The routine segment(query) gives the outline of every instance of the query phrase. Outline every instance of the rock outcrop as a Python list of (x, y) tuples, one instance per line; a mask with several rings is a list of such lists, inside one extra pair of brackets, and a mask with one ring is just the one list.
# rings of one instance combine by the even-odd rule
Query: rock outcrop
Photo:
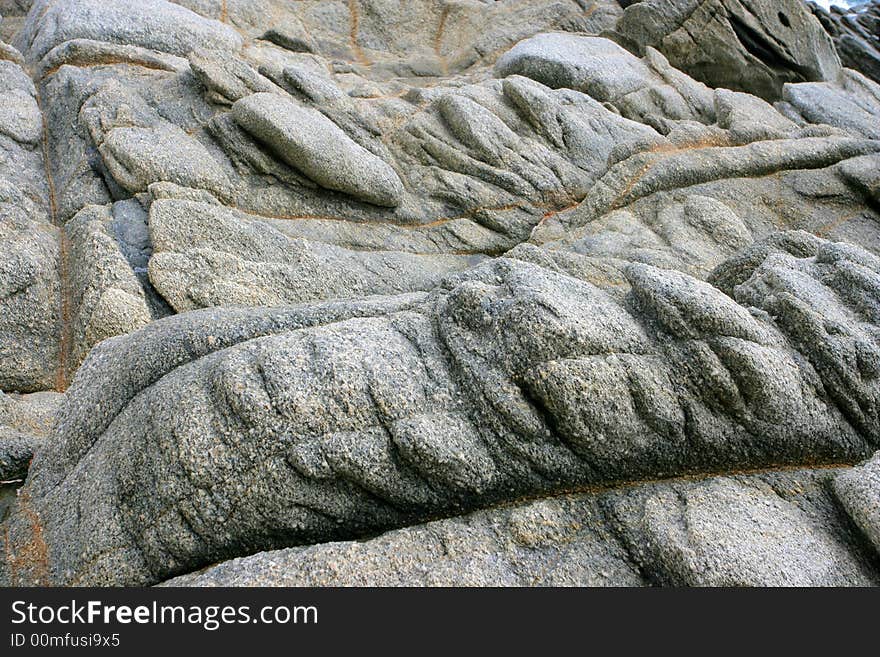
[(58, 230), (53, 223), (51, 193), (45, 170), (42, 121), (36, 89), (24, 70), (15, 62), (4, 60), (0, 62), (0, 92), (3, 108), (0, 112), (0, 139), (4, 147), (0, 151), (0, 336), (0, 390), (31, 392), (53, 388), (57, 377), (62, 316), (59, 265), (62, 249)]
[(662, 584), (684, 586), (877, 586), (874, 560), (835, 506), (826, 486), (834, 471), (800, 471), (788, 473), (712, 478), (697, 482), (683, 480), (553, 498), (392, 531), (368, 541), (332, 543), (260, 553), (227, 562), (169, 580), (165, 586), (639, 586)]
[[(80, 369), (55, 430), (63, 440), (42, 451), (29, 479), (29, 513), (8, 520), (9, 563), (28, 551), (37, 529), (47, 546), (48, 581), (64, 584), (151, 583), (248, 550), (356, 536), (503, 501), (572, 488), (722, 469), (763, 468), (782, 464), (852, 462), (870, 455), (880, 442), (880, 354), (873, 324), (880, 315), (880, 259), (858, 248), (805, 236), (791, 238), (808, 257), (764, 244), (715, 270), (713, 285), (673, 271), (636, 263), (625, 271), (631, 290), (618, 299), (589, 283), (528, 263), (503, 257), (451, 277), (433, 293), (257, 311), (205, 311), (162, 320), (128, 336), (99, 344)], [(76, 502), (89, 486), (87, 505)]]
[(857, 70), (876, 82), (880, 82), (880, 6), (875, 2), (859, 2), (847, 10), (833, 4), (828, 12), (818, 5), (811, 2), (808, 6), (832, 38), (844, 66)]
[(772, 2), (757, 0), (643, 0), (629, 5), (614, 30), (624, 44), (638, 52), (647, 47), (655, 48), (664, 54), (672, 65), (712, 86), (748, 92), (768, 100), (777, 100), (785, 83), (829, 80), (836, 77), (840, 69), (840, 60), (830, 37), (801, 0), (779, 0)]
[(63, 394), (52, 392), (40, 392), (22, 395), (0, 393), (0, 482), (5, 484), (22, 480), (27, 474), (30, 463), (36, 451), (42, 448), (52, 430), (56, 415), (63, 398)]
[(0, 480), (21, 488), (2, 488), (0, 583), (18, 585), (874, 585), (880, 582), (877, 460), (880, 440), (880, 92), (869, 54), (876, 6), (828, 14), (796, 0), (599, 0), (398, 3), (387, 0), (230, 3), (36, 0), (13, 18), (0, 53)]

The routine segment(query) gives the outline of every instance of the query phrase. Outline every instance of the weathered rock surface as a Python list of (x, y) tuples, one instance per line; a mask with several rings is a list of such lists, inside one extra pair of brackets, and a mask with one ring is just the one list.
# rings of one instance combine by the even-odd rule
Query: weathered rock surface
[(71, 270), (71, 305), (70, 309), (71, 351), (67, 365), (71, 375), (83, 360), (91, 347), (107, 338), (131, 332), (149, 323), (152, 317), (145, 293), (132, 268), (122, 251), (113, 232), (112, 206), (103, 207), (87, 206), (65, 225), (65, 231), (69, 246), (68, 264)]
[(876, 82), (880, 82), (880, 3), (874, 2), (855, 3), (855, 6), (849, 9), (834, 6), (828, 11), (811, 1), (808, 6), (832, 38), (843, 65), (858, 71)]
[(0, 482), (5, 483), (22, 479), (26, 476), (30, 462), (36, 452), (43, 447), (52, 429), (63, 395), (52, 392), (39, 392), (26, 395), (17, 395), (0, 393)]
[(35, 0), (31, 5), (30, 11), (16, 45), (29, 59), (38, 60), (48, 54), (52, 49), (74, 40), (87, 39), (98, 42), (136, 46), (175, 55), (184, 55), (199, 47), (236, 49), (242, 45), (242, 39), (232, 28), (217, 21), (205, 18), (178, 4), (160, 0), (141, 0), (134, 5), (123, 0)]
[[(436, 515), (563, 488), (721, 468), (764, 467), (780, 463), (851, 461), (869, 454), (879, 441), (880, 373), (873, 324), (880, 310), (880, 260), (856, 247), (814, 240), (815, 254), (803, 258), (773, 247), (761, 261), (746, 257), (718, 276), (732, 295), (684, 274), (637, 264), (625, 270), (632, 292), (618, 300), (594, 285), (517, 260), (497, 259), (456, 276), (431, 294), (259, 311), (215, 311), (161, 320), (132, 335), (98, 344), (78, 373), (56, 430), (63, 439), (41, 454), (30, 475), (29, 513), (10, 517), (8, 550), (12, 563), (31, 543), (37, 517), (49, 551), (44, 556), (49, 581), (61, 583), (151, 583), (248, 549), (327, 540), (390, 528)], [(86, 506), (69, 501), (90, 482)]]
[(236, 123), (270, 148), (285, 162), (298, 169), (309, 178), (323, 187), (349, 194), (374, 205), (396, 207), (403, 192), (402, 183), (392, 168), (349, 138), (338, 126), (319, 112), (279, 98), (276, 94), (256, 93), (236, 102), (232, 110)]
[(356, 251), (318, 242), (288, 237), (279, 230), (257, 218), (214, 205), (188, 201), (156, 200), (150, 209), (150, 235), (154, 250), (149, 266), (150, 278), (156, 288), (178, 312), (199, 308), (224, 305), (265, 306), (280, 305), (325, 299), (427, 290), (436, 287), (448, 273), (466, 268), (481, 259), (477, 256), (412, 253), (397, 251)]
[(840, 60), (831, 39), (804, 3), (799, 0), (779, 0), (772, 2), (761, 0), (642, 0), (627, 7), (615, 30), (621, 41), (637, 53), (650, 46), (663, 53), (672, 65), (712, 86), (748, 92), (769, 100), (778, 100), (783, 83), (821, 81), (835, 78), (840, 70)]
[(0, 61), (0, 141), (3, 147), (0, 151), (0, 337), (0, 390), (29, 392), (47, 389), (54, 387), (58, 368), (61, 313), (61, 286), (59, 278), (60, 244), (58, 231), (52, 223), (51, 195), (45, 171), (42, 144), (42, 120), (34, 86), (22, 68), (11, 61)]
[(397, 530), (367, 541), (322, 544), (263, 553), (226, 562), (166, 581), (165, 586), (594, 586), (693, 585), (752, 586), (876, 586), (876, 556), (866, 550), (833, 503), (826, 484), (835, 471), (783, 472), (688, 481), (682, 480), (548, 499)]
[(847, 525), (828, 494), (828, 474), (821, 472), (799, 472), (746, 477), (720, 478), (670, 486), (655, 485), (642, 489), (633, 489), (610, 502), (610, 514), (641, 569), (654, 575), (654, 581), (659, 584), (681, 586), (808, 586), (877, 585), (876, 557)]
[(705, 86), (674, 70), (660, 53), (653, 49), (648, 50), (644, 59), (640, 60), (613, 42), (603, 38), (559, 33), (538, 35), (519, 43), (500, 59), (495, 68), (496, 74), (502, 77), (517, 74), (526, 76), (553, 88), (563, 87), (582, 91), (602, 103), (609, 103), (630, 119), (644, 120), (651, 116), (678, 119), (708, 120), (713, 117), (711, 93)]
[[(0, 54), (0, 480), (28, 478), (15, 495), (4, 489), (0, 584), (467, 584), (876, 585), (879, 574), (876, 457), (880, 442), (880, 92), (870, 59), (875, 6), (827, 15), (796, 0), (602, 0), (209, 2), (38, 0), (8, 9)], [(2, 409), (41, 406), (38, 428)]]
[(212, 190), (220, 194), (228, 183), (224, 173), (206, 150), (180, 130), (168, 130), (134, 127), (120, 127), (109, 130), (99, 148), (104, 163), (116, 182), (130, 192), (143, 192), (153, 182), (166, 181), (192, 188)]
[(880, 116), (880, 87), (855, 71), (843, 70), (836, 81), (786, 85), (783, 90), (784, 99), (804, 117), (813, 122), (832, 125), (854, 135), (877, 139), (880, 132), (877, 127)]
[(838, 499), (852, 519), (878, 552), (880, 552), (880, 454), (875, 454), (871, 460), (864, 464), (849, 471), (840, 474), (834, 481), (834, 491)]

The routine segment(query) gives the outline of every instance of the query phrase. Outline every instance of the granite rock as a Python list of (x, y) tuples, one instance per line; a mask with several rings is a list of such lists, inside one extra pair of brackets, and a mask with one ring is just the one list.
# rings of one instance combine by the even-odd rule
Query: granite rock
[[(622, 299), (581, 280), (519, 260), (499, 258), (451, 276), (433, 292), (259, 310), (201, 311), (168, 318), (94, 348), (77, 374), (56, 428), (52, 447), (39, 454), (28, 479), (28, 511), (10, 516), (7, 550), (13, 563), (32, 541), (37, 521), (48, 548), (43, 566), (49, 581), (62, 584), (152, 583), (249, 549), (348, 538), (529, 495), (704, 470), (755, 468), (802, 461), (845, 462), (865, 457), (878, 444), (880, 376), (873, 324), (880, 310), (880, 259), (856, 247), (816, 240), (814, 254), (799, 258), (779, 248), (738, 264), (733, 296), (683, 273), (633, 263), (625, 272), (632, 290)], [(70, 503), (86, 489), (88, 504)], [(31, 581), (18, 570), (14, 581)]]
[(808, 3), (809, 8), (832, 38), (843, 65), (850, 68), (857, 70), (876, 82), (880, 83), (880, 4), (875, 0), (868, 2), (857, 2), (847, 10), (833, 4), (829, 11), (813, 2)]
[(836, 496), (854, 522), (864, 534), (876, 551), (880, 554), (880, 457), (876, 453), (873, 458), (862, 465), (840, 474), (834, 481), (833, 487)]
[(767, 100), (778, 100), (784, 83), (828, 80), (837, 77), (841, 64), (832, 40), (804, 3), (799, 0), (645, 0), (629, 5), (614, 30), (620, 41), (638, 53), (651, 46), (664, 54), (672, 65), (713, 87), (722, 87), (754, 94)]
[(640, 586), (659, 584), (745, 586), (876, 586), (875, 558), (866, 551), (834, 505), (826, 485), (834, 471), (803, 471), (733, 477), (711, 477), (698, 481), (671, 480), (667, 482), (546, 499), (396, 530), (366, 541), (329, 543), (260, 553), (222, 563), (163, 582), (163, 586)]
[(880, 435), (880, 91), (874, 69), (876, 1), (849, 11), (824, 12), (796, 0), (504, 0), (497, 2), (356, 0), (0, 1), (0, 159), (0, 483), (0, 526), (0, 584), (187, 585), (874, 585), (879, 575), (876, 461)]
[(63, 398), (62, 394), (51, 392), (38, 392), (24, 395), (0, 393), (0, 482), (4, 484), (23, 480), (27, 473), (29, 465), (35, 453), (44, 447), (53, 427), (56, 416)]

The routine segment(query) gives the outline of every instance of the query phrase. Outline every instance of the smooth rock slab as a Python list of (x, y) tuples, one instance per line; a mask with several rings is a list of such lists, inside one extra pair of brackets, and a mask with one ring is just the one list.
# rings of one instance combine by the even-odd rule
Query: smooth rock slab
[(203, 145), (180, 129), (167, 127), (154, 128), (134, 127), (119, 127), (109, 131), (99, 149), (107, 167), (117, 183), (130, 192), (142, 192), (152, 183), (162, 181), (170, 182), (184, 186), (209, 190), (220, 196), (227, 196), (231, 184), (223, 169)]
[(63, 393), (43, 392), (24, 395), (5, 394), (0, 391), (0, 482), (20, 480), (26, 476), (30, 462), (37, 450), (43, 447), (50, 433), (63, 398)]
[(631, 561), (622, 545), (603, 523), (603, 513), (596, 500), (587, 496), (572, 496), (489, 510), (392, 531), (370, 540), (320, 544), (262, 553), (226, 562), (164, 582), (163, 586), (644, 586), (647, 582)]
[(643, 120), (652, 115), (665, 116), (677, 119), (696, 119), (701, 121), (711, 119), (714, 113), (711, 93), (704, 85), (673, 69), (661, 54), (649, 48), (644, 59), (639, 58), (609, 39), (564, 33), (545, 33), (521, 41), (500, 58), (494, 70), (496, 76), (503, 77), (516, 74), (528, 77), (552, 88), (565, 87), (585, 92), (598, 101), (611, 103), (627, 118)]
[(845, 69), (836, 79), (828, 82), (815, 82), (785, 85), (783, 89), (783, 98), (800, 112), (803, 117), (815, 123), (825, 123), (837, 127), (846, 132), (876, 140), (880, 137), (880, 85), (855, 71)]
[(683, 586), (868, 586), (878, 584), (877, 560), (860, 546), (858, 538), (848, 529), (830, 498), (827, 485), (834, 472), (804, 471), (751, 477), (726, 477), (636, 488), (607, 503), (615, 525), (635, 560), (661, 584)]
[(167, 301), (179, 312), (212, 306), (275, 306), (328, 299), (429, 290), (440, 284), (445, 275), (468, 268), (482, 259), (478, 256), (406, 253), (392, 250), (350, 250), (312, 240), (292, 239), (259, 219), (218, 206), (185, 201), (156, 200), (151, 206), (149, 224), (155, 251), (149, 263), (150, 280)]
[(233, 115), (239, 125), (265, 144), (287, 163), (299, 170), (315, 182), (328, 189), (335, 190), (379, 206), (396, 207), (400, 202), (404, 189), (399, 177), (392, 167), (356, 143), (334, 123), (316, 110), (271, 93), (258, 93), (239, 100), (233, 106)]
[(538, 34), (519, 43), (501, 57), (496, 65), (495, 70), (500, 77), (517, 74), (534, 79), (552, 88), (566, 87), (586, 91), (593, 97), (605, 101), (638, 90), (651, 75), (650, 70), (643, 62), (612, 41), (601, 38), (560, 33)]

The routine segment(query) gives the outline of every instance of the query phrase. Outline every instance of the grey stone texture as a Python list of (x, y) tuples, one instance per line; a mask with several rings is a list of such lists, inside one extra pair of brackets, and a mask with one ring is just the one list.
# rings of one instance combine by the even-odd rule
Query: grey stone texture
[(809, 8), (832, 38), (844, 66), (857, 70), (876, 82), (880, 82), (880, 6), (875, 2), (862, 2), (852, 3), (854, 6), (847, 9), (834, 5), (828, 11), (814, 2), (808, 2)]
[(30, 462), (36, 452), (44, 447), (53, 427), (56, 416), (63, 399), (63, 394), (52, 392), (38, 392), (24, 395), (0, 393), (0, 482), (6, 483), (20, 481), (26, 476)]
[(163, 586), (648, 586), (657, 584), (700, 586), (877, 586), (875, 559), (834, 504), (827, 485), (835, 471), (804, 471), (673, 481), (538, 500), (392, 531), (370, 540), (330, 543), (265, 552), (225, 562), (166, 581)]
[(316, 110), (302, 106), (269, 93), (255, 93), (233, 104), (232, 113), (237, 124), (271, 149), (285, 162), (298, 169), (307, 177), (323, 187), (345, 193), (379, 206), (397, 207), (403, 192), (402, 183), (392, 168), (353, 141), (332, 121)]
[(40, 454), (29, 479), (30, 511), (8, 520), (10, 560), (31, 543), (36, 516), (46, 544), (49, 581), (67, 584), (151, 583), (248, 549), (317, 542), (376, 531), (536, 493), (719, 468), (750, 468), (808, 461), (847, 462), (866, 457), (879, 441), (877, 347), (872, 338), (877, 315), (880, 260), (860, 248), (813, 239), (814, 254), (803, 257), (771, 245), (763, 259), (744, 258), (718, 276), (733, 295), (685, 274), (635, 263), (625, 270), (631, 291), (620, 299), (589, 283), (519, 260), (500, 258), (452, 276), (433, 293), (261, 310), (211, 310), (168, 318), (94, 348), (77, 375), (55, 432), (65, 438)]
[(872, 459), (857, 467), (842, 473), (835, 479), (833, 485), (836, 496), (854, 522), (861, 530), (876, 550), (880, 551), (880, 454), (875, 454)]
[(505, 0), (497, 2), (355, 0), (36, 1), (1, 9), (0, 106), (0, 483), (0, 585), (478, 585), (865, 586), (880, 579), (877, 455), (880, 443), (880, 94), (871, 58), (877, 4), (828, 14), (797, 0)]
[(842, 65), (831, 38), (801, 0), (778, 0), (771, 2), (760, 0), (644, 0), (628, 6), (613, 31), (620, 41), (637, 52), (650, 46), (663, 53), (674, 66), (711, 86), (749, 92), (768, 100), (778, 99), (783, 83), (833, 80)]
[(58, 230), (53, 224), (51, 198), (44, 165), (42, 118), (34, 85), (21, 66), (4, 59), (0, 63), (0, 144), (0, 297), (0, 390), (31, 392), (53, 388), (57, 377), (61, 318), (60, 245)]

